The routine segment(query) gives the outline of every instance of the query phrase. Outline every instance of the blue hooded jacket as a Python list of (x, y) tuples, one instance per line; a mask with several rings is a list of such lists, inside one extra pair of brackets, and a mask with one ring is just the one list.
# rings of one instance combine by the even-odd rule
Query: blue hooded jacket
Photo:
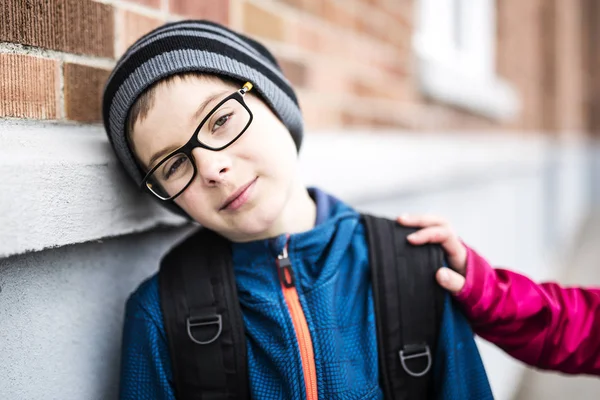
[[(312, 230), (287, 237), (283, 235), (273, 239), (233, 244), (233, 263), (246, 332), (250, 393), (254, 399), (306, 399), (306, 393), (300, 352), (292, 320), (285, 301), (277, 271), (276, 260), (288, 240), (288, 254), (291, 262), (300, 303), (306, 319), (313, 347), (319, 399), (383, 399), (379, 378), (374, 307), (365, 231), (357, 211), (317, 189), (309, 191), (317, 205), (316, 225)], [(175, 399), (169, 353), (160, 305), (157, 274), (142, 283), (127, 302), (122, 348), (120, 398), (130, 400)], [(481, 400), (493, 398), (486, 374), (469, 325), (447, 295), (439, 339), (434, 361), (435, 398), (451, 400)]]

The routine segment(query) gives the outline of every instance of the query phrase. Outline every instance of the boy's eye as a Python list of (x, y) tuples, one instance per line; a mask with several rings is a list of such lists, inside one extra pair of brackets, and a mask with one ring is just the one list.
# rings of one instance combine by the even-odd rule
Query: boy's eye
[(163, 170), (164, 172), (164, 179), (167, 180), (181, 169), (183, 168), (181, 168), (187, 161), (188, 160), (186, 156), (181, 155), (176, 157), (172, 160), (168, 161)]
[(232, 113), (228, 113), (220, 117), (214, 122), (212, 131), (214, 132), (226, 124), (231, 117), (232, 115)]

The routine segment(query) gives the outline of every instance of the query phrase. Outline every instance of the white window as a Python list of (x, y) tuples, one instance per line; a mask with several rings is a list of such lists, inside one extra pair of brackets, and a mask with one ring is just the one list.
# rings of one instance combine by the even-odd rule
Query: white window
[(501, 120), (513, 118), (518, 113), (519, 103), (517, 95), (510, 85), (496, 75), (495, 60), (496, 26), (495, 0), (417, 0), (417, 26), (414, 42), (418, 60), (418, 76), (421, 89), (427, 96), (455, 105), (492, 118)]

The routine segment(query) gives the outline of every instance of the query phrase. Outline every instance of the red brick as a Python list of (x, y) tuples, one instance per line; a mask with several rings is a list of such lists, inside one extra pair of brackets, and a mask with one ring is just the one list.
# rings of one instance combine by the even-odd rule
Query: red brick
[(393, 13), (389, 13), (390, 17), (394, 19), (396, 23), (407, 28), (412, 28), (415, 24), (413, 11), (413, 7), (407, 7), (406, 9), (399, 12)]
[(583, 83), (585, 79), (583, 75), (584, 69), (582, 53), (582, 33), (581, 24), (583, 19), (579, 3), (565, 2), (557, 2), (556, 21), (559, 35), (556, 40), (556, 52), (560, 55), (557, 60), (557, 85), (558, 93), (556, 106), (559, 113), (559, 130), (564, 131), (579, 132), (584, 129), (583, 103), (585, 94)]
[(139, 4), (141, 5), (150, 7), (155, 8), (160, 8), (161, 6), (161, 0), (124, 0), (126, 1)]
[[(519, 94), (522, 105), (522, 110), (517, 120), (512, 123), (511, 127), (521, 129), (539, 129), (552, 130), (556, 128), (561, 110), (556, 110), (556, 97), (560, 95), (557, 90), (556, 71), (558, 59), (556, 53), (558, 39), (555, 12), (556, 1), (549, 2), (542, 0), (534, 0), (526, 2), (515, 0), (499, 1), (496, 9), (498, 38), (496, 55), (498, 74), (509, 81)], [(549, 10), (552, 15), (547, 15)]]
[(341, 122), (340, 118), (339, 103), (323, 100), (321, 95), (317, 93), (304, 93), (300, 91), (299, 96), (300, 107), (302, 111), (307, 131), (308, 130), (315, 130), (339, 127)]
[(303, 2), (303, 6), (304, 10), (311, 14), (315, 15), (320, 17), (323, 13), (323, 0), (304, 0)]
[(229, 25), (229, 0), (169, 0), (169, 10), (170, 12), (181, 16), (211, 20), (225, 25)]
[(305, 50), (312, 52), (317, 52), (320, 50), (322, 43), (321, 39), (323, 35), (311, 25), (300, 20), (296, 22), (289, 21), (291, 22), (287, 25), (288, 34), (287, 39), (288, 44), (293, 44)]
[(409, 95), (409, 89), (407, 86), (406, 81), (382, 79), (358, 79), (354, 78), (349, 85), (349, 90), (357, 96), (361, 97), (394, 100), (406, 100)]
[(384, 1), (379, 1), (379, 9), (390, 16), (395, 18), (399, 18), (406, 23), (413, 24), (415, 17), (415, 6), (419, 0), (405, 1), (389, 0)]
[(344, 37), (332, 30), (315, 30), (314, 34), (315, 36), (312, 47), (310, 43), (305, 43), (304, 46), (309, 50), (316, 51), (329, 57), (344, 58), (344, 46), (343, 48)]
[(297, 61), (289, 60), (279, 57), (278, 56), (278, 61), (285, 75), (292, 84), (301, 87), (306, 85), (307, 77), (307, 68), (306, 64)]
[(307, 77), (307, 86), (314, 90), (319, 92), (339, 95), (346, 92), (348, 89), (348, 83), (346, 71), (335, 64), (320, 61), (311, 63), (311, 70)]
[(319, 16), (323, 13), (323, 0), (281, 0), (285, 3), (300, 10)]
[(359, 110), (354, 107), (341, 112), (341, 123), (342, 127), (352, 127), (356, 128), (360, 127), (379, 128), (396, 128), (401, 127), (405, 129), (406, 125), (401, 123), (397, 118), (391, 115), (379, 115), (372, 113), (366, 115), (359, 112)]
[(352, 3), (341, 3), (337, 0), (323, 0), (322, 10), (324, 19), (342, 28), (349, 29), (354, 29), (355, 23), (355, 17), (352, 5)]
[(116, 56), (118, 57), (131, 45), (138, 39), (146, 33), (163, 24), (165, 22), (159, 19), (143, 16), (131, 11), (118, 10), (119, 16), (117, 20), (122, 24), (119, 37), (118, 43), (116, 47)]
[(401, 57), (396, 56), (394, 57), (383, 57), (377, 65), (378, 68), (384, 71), (397, 78), (405, 78), (408, 74), (407, 58)]
[(370, 36), (377, 38), (378, 34), (376, 24), (380, 23), (373, 21), (372, 17), (367, 15), (363, 15), (358, 17), (356, 23), (356, 30), (361, 33), (365, 35)]
[(101, 97), (105, 83), (111, 71), (109, 71), (92, 67), (69, 63), (64, 64), (64, 87), (65, 117), (68, 119), (83, 122), (95, 122), (101, 120)]
[(403, 111), (400, 105), (394, 106), (392, 102), (387, 103), (383, 105), (369, 99), (359, 99), (361, 107), (357, 107), (350, 102), (345, 104), (341, 111), (341, 126), (350, 127), (395, 128), (410, 128), (413, 124), (406, 110)]
[(410, 51), (412, 37), (413, 35), (412, 26), (400, 22), (398, 18), (388, 21), (387, 29), (383, 33), (386, 40), (397, 48)]
[(389, 15), (386, 13), (380, 12), (378, 13), (370, 13), (360, 14), (357, 16), (358, 22), (358, 29), (362, 31), (365, 34), (375, 39), (382, 41), (388, 41), (388, 37), (404, 33), (402, 31), (398, 32), (402, 27), (397, 25), (396, 21)]
[(3, 0), (1, 8), (0, 25), (0, 41), (17, 43), (72, 53), (84, 54), (105, 57), (113, 57), (114, 32), (113, 11), (111, 6), (87, 0), (53, 0), (39, 1)]
[(293, 7), (295, 7), (299, 9), (302, 9), (304, 0), (279, 0)]
[(259, 7), (251, 3), (245, 2), (243, 10), (243, 28), (246, 33), (269, 39), (280, 41), (284, 40), (284, 23), (281, 16), (275, 14), (266, 8)]
[(600, 52), (596, 51), (597, 43), (597, 38), (600, 37), (600, 4), (595, 0), (585, 0), (583, 5), (584, 21), (584, 50), (586, 55), (584, 59), (586, 66), (588, 86), (587, 95), (587, 117), (588, 131), (596, 137), (596, 139), (600, 138)]
[(58, 61), (24, 55), (0, 53), (0, 117), (12, 117), (42, 119), (57, 119), (58, 91), (57, 87)]

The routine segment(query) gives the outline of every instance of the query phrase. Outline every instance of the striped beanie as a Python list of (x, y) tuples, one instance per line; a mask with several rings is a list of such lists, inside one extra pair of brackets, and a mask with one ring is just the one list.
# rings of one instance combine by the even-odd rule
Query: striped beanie
[(108, 80), (104, 91), (102, 104), (103, 122), (111, 143), (119, 159), (128, 173), (140, 185), (145, 172), (137, 162), (128, 144), (126, 126), (129, 111), (139, 96), (148, 88), (160, 80), (178, 73), (198, 72), (231, 78), (244, 82), (250, 81), (262, 99), (289, 130), (299, 151), (303, 134), (303, 122), (296, 95), (272, 54), (261, 44), (247, 37), (232, 31), (219, 24), (201, 20), (189, 20), (166, 24), (148, 33), (135, 42), (118, 61)]

